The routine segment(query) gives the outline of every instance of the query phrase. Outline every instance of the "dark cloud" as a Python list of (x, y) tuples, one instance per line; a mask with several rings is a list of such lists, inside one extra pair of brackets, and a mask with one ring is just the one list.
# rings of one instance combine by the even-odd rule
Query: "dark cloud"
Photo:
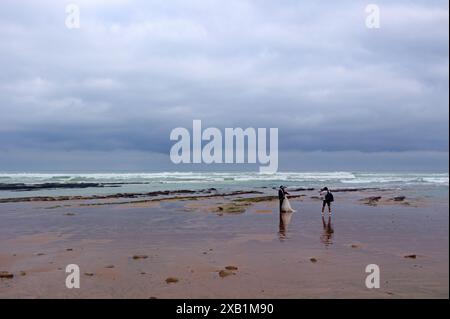
[(443, 152), (448, 158), (448, 71), (449, 63), (448, 32), (448, 1), (378, 1), (381, 11), (381, 29), (371, 30), (365, 27), (365, 2), (341, 1), (334, 3), (286, 1), (140, 1), (122, 0), (70, 1), (81, 6), (81, 29), (71, 31), (65, 27), (65, 4), (52, 1), (16, 1), (4, 0), (0, 15), (0, 150), (9, 150), (1, 156), (15, 157), (34, 148), (51, 151), (55, 158), (59, 152), (109, 152), (116, 154), (130, 152), (167, 155), (170, 147), (169, 134), (171, 129), (181, 126), (191, 127), (193, 119), (202, 119), (204, 126), (231, 127), (278, 127), (280, 131), (280, 147), (283, 152), (416, 152)]

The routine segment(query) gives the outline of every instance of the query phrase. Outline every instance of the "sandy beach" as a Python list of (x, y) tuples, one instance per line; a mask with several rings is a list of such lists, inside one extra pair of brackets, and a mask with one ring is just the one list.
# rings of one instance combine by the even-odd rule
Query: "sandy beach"
[[(336, 308), (315, 304), (317, 299), (415, 299), (402, 307), (402, 313), (431, 310), (416, 299), (449, 299), (449, 1), (258, 1), (254, 0), (162, 1), (124, 0), (65, 1), (3, 0), (0, 5), (0, 297), (10, 309), (20, 309), (14, 299), (89, 299), (121, 299), (114, 304), (128, 313), (135, 306), (123, 299), (159, 299), (142, 303), (147, 312), (179, 317), (283, 317), (306, 314), (301, 304), (310, 304), (316, 314), (337, 316)], [(70, 300), (58, 315), (81, 309)], [(370, 301), (365, 311), (389, 312)], [(346, 316), (353, 309), (339, 301)], [(329, 217), (327, 203), (333, 207)]]
[[(275, 191), (268, 189), (251, 192), (221, 192), (211, 189), (197, 193), (167, 193), (147, 197), (129, 196), (76, 199), (36, 199), (26, 202), (20, 199), (0, 203), (0, 270), (4, 274), (0, 281), (0, 298), (366, 298), (449, 298), (449, 260), (448, 199), (403, 196), (396, 191), (374, 189), (344, 190), (335, 193), (336, 200), (330, 225), (327, 214), (322, 221), (316, 189), (291, 190), (291, 204), (297, 212), (279, 215)], [(67, 264), (78, 264), (81, 274), (81, 288), (68, 290), (65, 285)], [(368, 289), (365, 285), (367, 264), (376, 264), (380, 267), (381, 279), (379, 289)]]

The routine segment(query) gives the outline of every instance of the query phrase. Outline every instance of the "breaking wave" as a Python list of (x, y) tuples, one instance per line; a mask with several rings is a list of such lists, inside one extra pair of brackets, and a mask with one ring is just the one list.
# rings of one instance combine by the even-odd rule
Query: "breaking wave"
[(159, 172), (157, 173), (78, 173), (74, 174), (30, 173), (0, 173), (0, 183), (24, 183), (28, 184), (51, 183), (75, 183), (90, 182), (107, 183), (144, 184), (161, 183), (165, 184), (178, 183), (186, 184), (211, 183), (236, 183), (240, 184), (265, 183), (269, 184), (283, 182), (303, 186), (316, 185), (322, 183), (327, 183), (333, 185), (362, 185), (369, 186), (396, 185), (400, 186), (404, 185), (421, 184), (449, 186), (449, 173), (367, 173), (345, 172), (280, 172), (273, 174), (266, 174), (243, 172)]

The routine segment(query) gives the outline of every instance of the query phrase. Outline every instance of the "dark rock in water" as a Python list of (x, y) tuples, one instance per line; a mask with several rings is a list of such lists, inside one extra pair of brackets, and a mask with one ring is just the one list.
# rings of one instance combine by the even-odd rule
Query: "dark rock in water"
[[(46, 196), (26, 197), (4, 198), (0, 199), (0, 203), (30, 202), (41, 201), (47, 202), (48, 201), (58, 201), (81, 200), (115, 199), (125, 198), (130, 199), (152, 197), (156, 197), (158, 198), (142, 200), (142, 202), (157, 201), (166, 199), (183, 200), (194, 200), (200, 198), (209, 198), (227, 196), (232, 196), (252, 194), (263, 194), (259, 191), (236, 191), (225, 193), (219, 193), (210, 189), (204, 189), (200, 190), (188, 190), (166, 191), (158, 191), (146, 193), (120, 193), (109, 195), (76, 196), (60, 196), (54, 197)], [(181, 195), (185, 195), (188, 194), (196, 194), (191, 196), (157, 197), (160, 196)], [(137, 203), (141, 201), (128, 201), (130, 202), (113, 203), (116, 204), (122, 204)], [(100, 204), (91, 204), (95, 206)], [(106, 187), (105, 183), (102, 187)]]
[(72, 212), (68, 212), (68, 213), (63, 214), (66, 216), (75, 216), (76, 214)]
[(34, 184), (30, 184), (18, 183), (10, 184), (0, 183), (0, 190), (7, 191), (30, 191), (47, 189), (70, 189), (91, 188), (114, 187), (119, 187), (121, 186), (113, 183), (110, 184), (106, 183), (50, 183)]
[(0, 278), (7, 279), (11, 279), (15, 276), (11, 273), (6, 271), (0, 271)]
[(339, 188), (331, 190), (335, 193), (338, 192), (351, 192), (366, 191), (370, 190), (368, 191), (382, 190), (378, 188), (369, 188), (365, 187), (367, 188)]
[(372, 206), (376, 206), (378, 202), (382, 197), (380, 196), (372, 196), (370, 197), (364, 198), (359, 201), (365, 202), (364, 203), (364, 204)]
[(393, 200), (399, 202), (400, 201), (404, 201), (406, 197), (404, 196), (396, 196), (398, 197), (394, 197)]
[(307, 191), (314, 191), (315, 189), (316, 188), (311, 188), (299, 187), (301, 188), (289, 189), (290, 192)]

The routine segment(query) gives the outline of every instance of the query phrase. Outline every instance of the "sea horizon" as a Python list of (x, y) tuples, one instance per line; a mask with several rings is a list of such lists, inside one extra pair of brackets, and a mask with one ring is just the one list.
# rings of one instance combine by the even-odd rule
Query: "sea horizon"
[(0, 198), (15, 198), (19, 197), (76, 195), (80, 196), (125, 193), (143, 193), (159, 191), (215, 189), (226, 191), (257, 189), (272, 189), (283, 185), (293, 188), (320, 188), (326, 186), (336, 189), (351, 188), (365, 188), (396, 189), (404, 191), (412, 191), (441, 197), (446, 195), (449, 184), (449, 172), (388, 172), (366, 171), (362, 172), (354, 171), (281, 171), (271, 174), (247, 171), (235, 172), (200, 171), (170, 172), (165, 171), (157, 172), (68, 172), (20, 172), (10, 173), (0, 172)]

